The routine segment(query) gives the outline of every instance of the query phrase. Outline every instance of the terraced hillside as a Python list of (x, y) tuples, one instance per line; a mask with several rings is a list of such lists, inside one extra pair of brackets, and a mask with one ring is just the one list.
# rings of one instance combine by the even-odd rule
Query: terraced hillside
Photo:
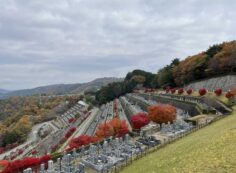
[(224, 76), (216, 77), (199, 81), (194, 82), (187, 85), (185, 88), (191, 88), (195, 90), (198, 90), (202, 88), (205, 88), (211, 91), (214, 91), (214, 88), (221, 88), (224, 90), (222, 91), (227, 91), (235, 87), (236, 79), (236, 75), (228, 75)]
[(215, 172), (219, 173), (224, 172), (236, 172), (236, 152), (235, 148), (236, 144), (236, 111), (234, 111), (234, 114), (227, 117), (184, 138), (180, 140), (168, 145), (165, 147), (136, 161), (128, 167), (124, 168), (121, 172), (124, 173), (128, 173), (132, 172), (139, 173), (155, 173), (190, 172), (199, 172), (208, 173)]

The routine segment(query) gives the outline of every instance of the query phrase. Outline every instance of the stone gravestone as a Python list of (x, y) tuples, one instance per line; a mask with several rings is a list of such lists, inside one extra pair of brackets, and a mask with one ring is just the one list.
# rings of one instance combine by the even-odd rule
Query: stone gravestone
[(48, 163), (48, 168), (47, 173), (54, 173), (55, 172), (54, 169), (54, 164), (52, 160), (49, 160)]
[(85, 149), (84, 145), (81, 146), (80, 154), (82, 157), (85, 153)]
[(118, 147), (120, 143), (120, 139), (119, 138), (115, 138), (115, 146)]
[(61, 170), (61, 158), (58, 158), (56, 164), (56, 170), (59, 171)]
[(77, 153), (75, 148), (74, 147), (72, 155), (74, 159), (75, 158), (76, 158), (78, 154)]
[(129, 134), (126, 134), (125, 136), (125, 140), (127, 143), (130, 139), (130, 138)]
[(27, 168), (27, 169), (22, 172), (24, 173), (32, 173), (32, 168)]
[(167, 124), (163, 123), (161, 125), (161, 131), (162, 133), (166, 133), (167, 132), (166, 125)]
[(109, 153), (110, 148), (107, 141), (104, 141), (103, 146), (102, 152), (105, 154)]
[(121, 153), (119, 149), (116, 149), (115, 152), (115, 156), (119, 158), (121, 155)]
[(85, 165), (81, 163), (78, 165), (78, 168), (76, 172), (77, 173), (85, 173)]
[(40, 167), (40, 173), (45, 173), (45, 164), (41, 164)]

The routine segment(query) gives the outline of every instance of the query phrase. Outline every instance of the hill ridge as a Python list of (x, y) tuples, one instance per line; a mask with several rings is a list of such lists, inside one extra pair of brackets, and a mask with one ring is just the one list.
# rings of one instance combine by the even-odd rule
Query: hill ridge
[(17, 90), (5, 93), (0, 94), (0, 98), (7, 98), (13, 96), (29, 96), (39, 94), (53, 95), (77, 93), (81, 93), (88, 90), (96, 91), (98, 89), (103, 86), (113, 82), (122, 81), (123, 79), (124, 78), (108, 77), (104, 77), (102, 78), (98, 78), (93, 80), (89, 82), (82, 83), (62, 84), (56, 84), (41, 86), (33, 88)]

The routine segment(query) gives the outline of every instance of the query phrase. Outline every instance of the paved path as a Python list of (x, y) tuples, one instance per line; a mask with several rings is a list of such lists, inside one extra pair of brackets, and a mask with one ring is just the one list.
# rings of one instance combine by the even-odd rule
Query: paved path
[[(38, 137), (37, 133), (41, 126), (42, 127), (44, 125), (46, 125), (50, 123), (51, 122), (46, 122), (38, 124), (37, 124), (33, 126), (31, 132), (28, 136), (28, 138), (26, 142), (8, 151), (4, 153), (0, 154), (0, 160), (4, 158), (5, 156), (9, 156), (11, 152), (15, 152), (19, 149), (23, 149), (24, 148), (28, 145), (30, 145), (36, 141), (37, 139), (38, 141)], [(25, 154), (23, 153), (26, 153), (31, 147), (29, 146), (22, 154), (17, 157), (18, 158), (19, 158)]]

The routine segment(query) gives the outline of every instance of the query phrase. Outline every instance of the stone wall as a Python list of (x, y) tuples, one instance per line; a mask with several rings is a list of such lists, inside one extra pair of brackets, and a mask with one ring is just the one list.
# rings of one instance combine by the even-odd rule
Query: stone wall
[(229, 91), (228, 90), (236, 87), (236, 75), (228, 75), (226, 76), (216, 77), (209, 79), (204, 80), (192, 83), (186, 86), (185, 88), (191, 88), (195, 90), (199, 90), (201, 88), (205, 88), (210, 91), (215, 91), (213, 90), (217, 88), (221, 88), (225, 91)]
[(196, 104), (192, 103), (189, 103), (185, 102), (172, 99), (162, 97), (158, 96), (144, 94), (140, 94), (140, 96), (144, 97), (146, 99), (150, 99), (155, 101), (159, 103), (166, 104), (170, 104), (176, 107), (188, 112), (190, 116), (195, 116), (201, 114), (201, 112), (196, 108)]
[(198, 109), (197, 109), (195, 104), (187, 103), (188, 102), (183, 102), (172, 99), (165, 98), (157, 96), (150, 96), (151, 99), (163, 104), (170, 104), (176, 107), (188, 112), (190, 116), (195, 116), (201, 114)]

